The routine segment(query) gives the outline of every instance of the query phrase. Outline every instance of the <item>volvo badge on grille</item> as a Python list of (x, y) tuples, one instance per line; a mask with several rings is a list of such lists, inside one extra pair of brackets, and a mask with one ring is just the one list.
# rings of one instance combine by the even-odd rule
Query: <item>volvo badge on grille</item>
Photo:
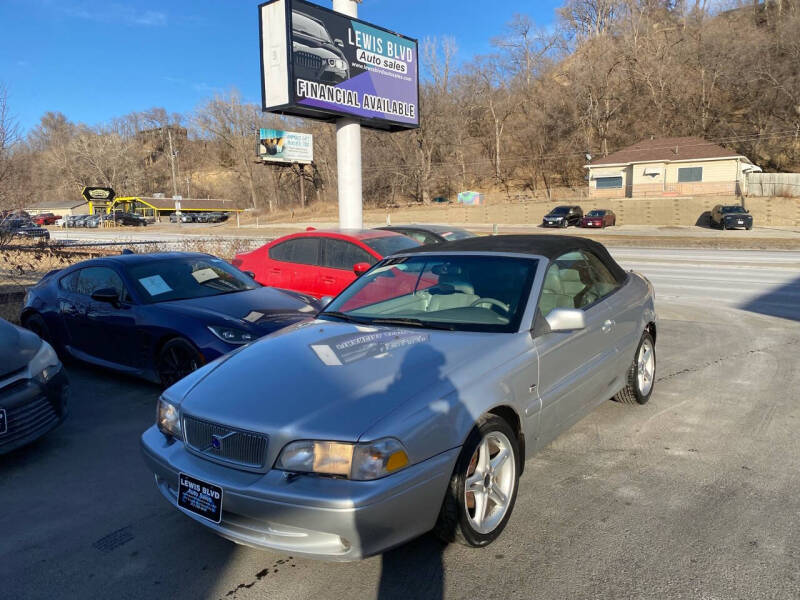
[(223, 435), (221, 434), (211, 434), (211, 444), (205, 450), (213, 449), (217, 451), (221, 450), (223, 446), (224, 440), (232, 436), (237, 432), (231, 431)]

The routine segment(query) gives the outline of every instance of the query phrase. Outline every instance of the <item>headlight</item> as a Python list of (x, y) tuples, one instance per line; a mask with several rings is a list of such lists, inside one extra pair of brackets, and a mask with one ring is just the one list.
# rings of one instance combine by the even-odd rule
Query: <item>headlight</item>
[(385, 438), (377, 441), (357, 444), (340, 442), (305, 440), (293, 442), (284, 447), (275, 465), (276, 469), (295, 472), (313, 473), (345, 477), (354, 480), (375, 480), (406, 467), (409, 463), (407, 452), (399, 441), (392, 438)]
[(245, 344), (254, 340), (255, 338), (251, 333), (239, 329), (221, 326), (208, 326), (208, 328), (215, 336), (224, 341), (233, 344)]
[(47, 342), (43, 341), (40, 348), (28, 365), (30, 376), (39, 380), (43, 383), (47, 382), (61, 370), (62, 366), (53, 348)]
[(158, 400), (157, 415), (157, 424), (158, 428), (163, 434), (169, 438), (174, 438), (182, 440), (182, 435), (179, 408), (175, 405), (162, 397)]
[(338, 70), (345, 70), (346, 64), (344, 60), (331, 58), (328, 61), (329, 66), (333, 67)]

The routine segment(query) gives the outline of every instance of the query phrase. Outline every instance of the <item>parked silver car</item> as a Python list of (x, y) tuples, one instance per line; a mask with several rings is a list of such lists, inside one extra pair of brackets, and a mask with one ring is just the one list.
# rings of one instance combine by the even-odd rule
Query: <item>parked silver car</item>
[(334, 299), (315, 319), (265, 337), (204, 367), (169, 388), (158, 402), (157, 424), (142, 434), (142, 449), (162, 494), (182, 511), (228, 539), (246, 545), (337, 560), (352, 560), (379, 553), (433, 529), (443, 538), (483, 547), (500, 535), (512, 512), (524, 461), (609, 397), (642, 405), (652, 396), (655, 373), (656, 318), (652, 285), (643, 277), (621, 269), (601, 244), (580, 238), (537, 235), (471, 238), (407, 251), (382, 260)]

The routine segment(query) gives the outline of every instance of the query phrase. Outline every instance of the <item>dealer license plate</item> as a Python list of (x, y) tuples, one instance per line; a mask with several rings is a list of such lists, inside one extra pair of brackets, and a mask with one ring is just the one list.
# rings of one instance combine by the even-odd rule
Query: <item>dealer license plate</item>
[(0, 409), (0, 435), (6, 434), (8, 429), (7, 424), (7, 417), (5, 409)]
[(216, 523), (221, 522), (221, 510), (223, 495), (222, 488), (202, 481), (182, 473), (179, 473), (178, 506), (186, 510)]
[(744, 223), (743, 220), (738, 220), (738, 224), (741, 225), (745, 224)]

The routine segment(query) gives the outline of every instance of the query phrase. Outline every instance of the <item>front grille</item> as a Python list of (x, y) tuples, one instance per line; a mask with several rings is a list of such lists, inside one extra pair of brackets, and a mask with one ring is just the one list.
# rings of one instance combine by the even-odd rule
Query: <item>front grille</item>
[(184, 433), (186, 444), (197, 453), (219, 460), (250, 468), (261, 468), (264, 464), (268, 438), (264, 435), (243, 431), (225, 426), (207, 422), (188, 416), (184, 416)]
[(311, 69), (318, 72), (323, 66), (323, 61), (321, 57), (302, 51), (297, 51), (293, 53), (294, 61), (296, 65)]
[(0, 447), (13, 444), (18, 441), (46, 430), (58, 421), (58, 417), (51, 403), (42, 397), (34, 401), (15, 408), (7, 410), (7, 433), (0, 437)]

